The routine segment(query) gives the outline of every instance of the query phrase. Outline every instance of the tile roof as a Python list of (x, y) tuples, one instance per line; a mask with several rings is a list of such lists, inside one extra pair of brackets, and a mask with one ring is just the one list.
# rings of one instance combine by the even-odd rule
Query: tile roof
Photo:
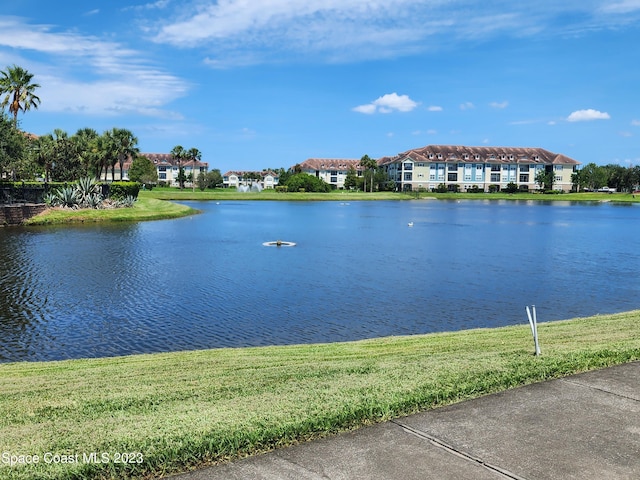
[(302, 170), (348, 170), (351, 166), (357, 170), (362, 170), (362, 167), (359, 165), (360, 159), (332, 159), (310, 158), (299, 164)]
[(473, 163), (480, 161), (484, 163), (503, 163), (552, 164), (577, 165), (581, 163), (562, 154), (557, 154), (541, 148), (517, 147), (476, 147), (441, 145), (428, 145), (401, 153), (393, 157), (385, 157), (378, 160), (379, 166), (404, 160), (408, 158), (418, 162), (451, 161), (462, 163), (468, 162)]
[[(147, 158), (151, 161), (157, 166), (178, 166), (177, 162), (171, 154), (145, 153), (140, 153), (139, 156), (143, 156)], [(123, 164), (123, 170), (129, 170), (133, 160), (129, 157)], [(208, 162), (197, 161), (195, 167), (207, 167), (208, 171)], [(193, 167), (193, 161), (186, 161), (182, 163), (182, 167)]]
[(232, 170), (223, 174), (224, 177), (227, 177), (231, 175), (236, 175), (241, 177), (248, 173), (256, 173), (260, 175), (260, 176), (264, 178), (265, 176), (270, 175), (277, 178), (278, 174), (277, 173), (270, 170), (266, 171), (246, 171)]

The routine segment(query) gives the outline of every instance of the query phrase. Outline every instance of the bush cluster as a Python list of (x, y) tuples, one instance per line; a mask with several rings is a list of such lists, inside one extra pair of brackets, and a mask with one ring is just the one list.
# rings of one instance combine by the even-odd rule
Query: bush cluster
[[(101, 185), (93, 179), (87, 177), (79, 180), (75, 185), (71, 186), (65, 185), (45, 195), (44, 200), (47, 205), (54, 207), (62, 207), (74, 209), (83, 208), (98, 209), (128, 207), (132, 207), (137, 198), (137, 194), (139, 190), (139, 184), (134, 184), (138, 186), (134, 196), (126, 193), (135, 191), (127, 187), (115, 190), (122, 196), (109, 198), (105, 199), (101, 192)], [(135, 182), (117, 182), (123, 184), (130, 184)]]
[(130, 197), (137, 199), (140, 188), (140, 184), (137, 182), (126, 182), (123, 181), (119, 182), (113, 182), (109, 184), (109, 197), (114, 200), (121, 200)]

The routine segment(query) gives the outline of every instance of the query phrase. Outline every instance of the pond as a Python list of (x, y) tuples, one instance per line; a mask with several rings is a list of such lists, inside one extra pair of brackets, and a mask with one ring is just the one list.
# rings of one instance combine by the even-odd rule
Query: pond
[[(126, 224), (0, 229), (0, 362), (50, 360), (213, 348), (344, 341), (393, 335), (403, 335), (527, 323), (525, 305), (536, 305), (539, 322), (630, 310), (639, 308), (640, 278), (640, 205), (588, 204), (561, 202), (420, 200), (416, 201), (334, 202), (190, 202), (204, 213), (183, 219)], [(296, 243), (291, 247), (262, 245), (280, 240)]]

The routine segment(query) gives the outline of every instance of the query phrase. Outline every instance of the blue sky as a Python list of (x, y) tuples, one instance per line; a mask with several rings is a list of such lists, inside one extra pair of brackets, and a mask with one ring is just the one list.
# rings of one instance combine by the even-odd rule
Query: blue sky
[(15, 63), (33, 73), (42, 105), (19, 117), (22, 129), (41, 135), (59, 128), (71, 133), (88, 126), (100, 132), (115, 127), (130, 129), (138, 137), (142, 152), (163, 153), (177, 145), (200, 149), (210, 168), (248, 170), (289, 167), (308, 158), (377, 158), (430, 144), (542, 147), (585, 163), (640, 165), (640, 0), (482, 0), (236, 0), (78, 1), (18, 0), (4, 3), (0, 15), (0, 70)]

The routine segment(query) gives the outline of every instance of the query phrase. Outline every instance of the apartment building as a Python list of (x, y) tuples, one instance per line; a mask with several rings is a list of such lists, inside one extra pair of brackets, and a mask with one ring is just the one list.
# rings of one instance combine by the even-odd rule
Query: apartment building
[[(167, 185), (172, 186), (179, 186), (178, 179), (180, 165), (183, 167), (187, 179), (193, 172), (195, 180), (200, 173), (208, 173), (208, 163), (200, 161), (183, 161), (179, 165), (175, 158), (170, 154), (148, 153), (141, 153), (140, 156), (144, 156), (153, 162), (156, 167), (158, 175), (158, 182), (163, 182)], [(125, 176), (128, 172), (128, 167), (125, 162)], [(187, 182), (190, 187), (190, 182)]]
[(344, 182), (350, 168), (354, 168), (358, 177), (362, 176), (363, 169), (359, 164), (360, 160), (348, 159), (330, 159), (310, 158), (299, 164), (302, 172), (318, 177), (331, 185), (336, 189), (340, 189), (344, 188)]
[(256, 183), (260, 186), (261, 189), (271, 189), (278, 185), (279, 179), (278, 174), (272, 171), (263, 171), (259, 172), (247, 171), (229, 171), (222, 175), (224, 188), (233, 187), (237, 188), (241, 186), (251, 186)]
[(430, 145), (401, 153), (393, 157), (379, 158), (378, 163), (396, 183), (397, 189), (402, 191), (423, 189), (433, 190), (444, 184), (449, 190), (472, 191), (477, 189), (487, 192), (493, 189), (502, 191), (512, 182), (521, 190), (535, 191), (541, 189), (536, 179), (539, 172), (554, 172), (553, 190), (569, 191), (572, 189), (572, 176), (580, 162), (561, 154), (557, 154), (540, 148), (502, 147), (475, 147)]

